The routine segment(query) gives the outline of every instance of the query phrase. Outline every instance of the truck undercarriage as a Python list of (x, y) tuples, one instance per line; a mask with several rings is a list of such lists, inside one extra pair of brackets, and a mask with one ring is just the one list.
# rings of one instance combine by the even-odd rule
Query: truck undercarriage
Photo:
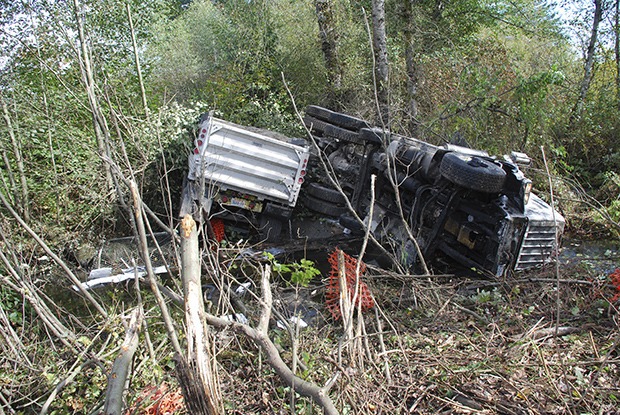
[[(556, 253), (564, 226), (564, 218), (541, 199), (531, 192), (532, 185), (520, 169), (531, 161), (521, 152), (501, 159), (489, 156), (486, 152), (449, 144), (437, 146), (412, 138), (395, 135), (355, 118), (319, 107), (309, 106), (304, 121), (313, 136), (317, 149), (330, 166), (333, 177), (363, 223), (353, 218), (352, 212), (339, 214), (340, 224), (361, 233), (367, 225), (383, 247), (389, 247), (397, 261), (409, 269), (415, 268), (421, 259), (432, 262), (438, 268), (452, 270), (456, 267), (487, 275), (499, 276), (511, 271), (540, 266), (552, 260)], [(318, 205), (321, 212), (339, 213), (337, 208), (343, 204), (322, 199)], [(324, 180), (315, 186), (322, 186), (324, 194), (333, 188), (333, 181)], [(303, 201), (309, 209), (316, 209), (317, 201), (304, 196)], [(369, 218), (371, 191), (374, 197), (373, 216)], [(375, 175), (375, 186), (371, 189), (370, 178)]]

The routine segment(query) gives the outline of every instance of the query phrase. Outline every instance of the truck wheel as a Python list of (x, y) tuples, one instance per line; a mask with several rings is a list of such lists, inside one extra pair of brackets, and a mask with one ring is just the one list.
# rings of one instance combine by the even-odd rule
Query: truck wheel
[(463, 154), (455, 152), (451, 152), (444, 155), (440, 167), (440, 172), (442, 176), (451, 182), (467, 189), (488, 193), (497, 193), (501, 191), (504, 185), (506, 173), (502, 168), (491, 161), (480, 157)]
[(305, 126), (313, 132), (320, 134), (318, 135), (323, 135), (326, 127), (328, 124), (327, 122), (323, 121), (311, 116), (307, 115), (306, 114), (303, 118), (303, 119)]
[(303, 199), (303, 203), (309, 210), (325, 215), (334, 217), (338, 217), (347, 211), (347, 207), (328, 202), (306, 194)]
[(327, 124), (324, 131), (325, 135), (339, 140), (357, 144), (364, 144), (360, 137), (360, 135), (356, 132), (345, 129), (331, 124)]
[(333, 188), (325, 186), (321, 184), (312, 182), (314, 183), (309, 183), (305, 190), (307, 194), (319, 199), (333, 203), (338, 205), (342, 205), (345, 203), (345, 199), (343, 195), (337, 190)]

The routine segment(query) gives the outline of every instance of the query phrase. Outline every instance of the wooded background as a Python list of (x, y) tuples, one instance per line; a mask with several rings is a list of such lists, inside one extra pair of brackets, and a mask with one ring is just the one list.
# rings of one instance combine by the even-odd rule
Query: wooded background
[[(2, 152), (2, 191), (26, 216), (54, 226), (82, 231), (94, 221), (107, 226), (111, 184), (102, 177), (101, 156), (119, 151), (119, 141), (123, 141), (129, 162), (144, 172), (143, 186), (157, 188), (163, 173), (181, 175), (190, 141), (187, 129), (202, 111), (213, 110), (232, 122), (274, 129), (291, 135), (304, 136), (287, 89), (300, 109), (309, 104), (321, 105), (377, 122), (380, 105), (384, 124), (395, 132), (437, 143), (457, 141), (497, 154), (522, 150), (538, 161), (544, 144), (557, 174), (580, 182), (588, 191), (618, 185), (620, 166), (618, 127), (620, 104), (618, 2), (600, 0), (551, 2), (532, 1), (338, 1), (334, 0), (292, 1), (85, 1), (62, 2), (30, 1), (2, 2), (0, 37), (3, 53), (0, 76), (3, 121), (0, 125)], [(599, 198), (618, 219), (618, 198), (598, 193)]]

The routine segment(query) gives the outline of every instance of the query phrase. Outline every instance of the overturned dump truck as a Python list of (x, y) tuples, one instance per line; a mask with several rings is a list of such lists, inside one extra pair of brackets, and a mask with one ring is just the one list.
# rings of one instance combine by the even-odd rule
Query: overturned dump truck
[[(311, 133), (316, 146), (312, 155), (305, 140), (293, 140), (273, 132), (237, 125), (205, 114), (201, 119), (189, 163), (189, 172), (184, 186), (180, 214), (206, 214), (211, 220), (219, 218), (256, 229), (262, 241), (278, 241), (283, 225), (293, 216), (298, 200), (321, 218), (331, 217), (353, 233), (361, 234), (368, 228), (384, 250), (393, 253), (391, 261), (413, 270), (424, 261), (432, 264), (435, 270), (453, 272), (458, 268), (490, 276), (500, 276), (512, 271), (541, 266), (553, 260), (558, 250), (565, 223), (564, 217), (532, 192), (532, 182), (522, 172), (531, 162), (525, 154), (515, 152), (501, 158), (490, 156), (487, 152), (450, 144), (438, 146), (410, 137), (401, 136), (371, 125), (364, 120), (316, 106), (308, 106), (303, 121)], [(328, 179), (324, 164), (338, 185), (337, 190)], [(374, 187), (370, 185), (372, 175), (376, 178)], [(353, 213), (363, 220), (359, 223)]]
[[(556, 255), (565, 223), (564, 218), (548, 204), (531, 192), (533, 183), (520, 170), (531, 163), (526, 154), (516, 153), (500, 158), (490, 156), (487, 152), (449, 144), (437, 146), (413, 138), (397, 135), (370, 125), (364, 120), (316, 106), (310, 106), (305, 110), (304, 123), (311, 132), (325, 162), (329, 164), (343, 192), (336, 189), (326, 180), (306, 184), (302, 198), (308, 208), (318, 213), (335, 217), (345, 228), (362, 233), (367, 225), (380, 244), (395, 254), (396, 260), (410, 269), (420, 264), (420, 254), (438, 270), (454, 271), (456, 267), (491, 276), (500, 276), (512, 271), (527, 269), (548, 263)], [(345, 196), (364, 224), (354, 219), (345, 203)], [(372, 191), (376, 202), (369, 218)], [(370, 184), (372, 174), (377, 178), (373, 189)]]
[(241, 223), (255, 228), (263, 239), (271, 241), (277, 240), (281, 232), (283, 222), (288, 222), (295, 206), (305, 177), (309, 158), (309, 149), (304, 140), (292, 140), (274, 132), (237, 125), (214, 117), (210, 114), (205, 114), (201, 118), (195, 139), (193, 152), (189, 157), (189, 170), (182, 196), (180, 216), (204, 214), (211, 219), (221, 218), (233, 223)]

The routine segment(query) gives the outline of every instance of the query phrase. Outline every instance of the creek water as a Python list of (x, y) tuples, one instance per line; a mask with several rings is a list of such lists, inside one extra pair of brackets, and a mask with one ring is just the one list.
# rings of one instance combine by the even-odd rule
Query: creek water
[(608, 275), (616, 269), (620, 268), (620, 240), (580, 240), (568, 238), (564, 240), (560, 252), (559, 261), (562, 266), (581, 266), (588, 270), (603, 276)]

